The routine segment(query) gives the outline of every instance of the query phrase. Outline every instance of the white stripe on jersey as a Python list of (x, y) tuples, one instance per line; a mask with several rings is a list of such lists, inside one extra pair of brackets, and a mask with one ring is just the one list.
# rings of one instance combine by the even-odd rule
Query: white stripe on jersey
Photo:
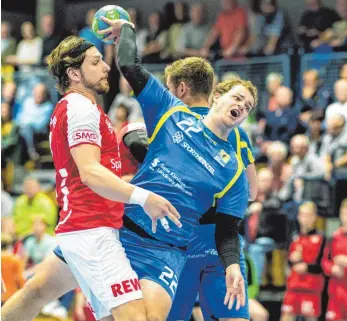
[(67, 132), (69, 147), (71, 147), (83, 143), (91, 143), (97, 145), (101, 147), (100, 118), (101, 116), (96, 104), (94, 104), (87, 98), (80, 94), (76, 93), (71, 93), (65, 98), (68, 102), (67, 107)]

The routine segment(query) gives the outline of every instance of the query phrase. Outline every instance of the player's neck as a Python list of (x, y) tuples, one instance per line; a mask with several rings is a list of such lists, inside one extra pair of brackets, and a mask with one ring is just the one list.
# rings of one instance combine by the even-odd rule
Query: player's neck
[(216, 135), (220, 138), (224, 140), (228, 140), (229, 135), (232, 130), (232, 129), (225, 126), (219, 122), (215, 118), (213, 114), (214, 113), (209, 112), (209, 113), (202, 121), (206, 127), (210, 130)]
[(191, 108), (198, 107), (209, 107), (208, 101), (205, 99), (195, 99), (197, 100), (193, 100), (187, 105)]
[(95, 105), (96, 103), (96, 95), (95, 91), (86, 88), (83, 86), (73, 85), (68, 88), (66, 93), (75, 92), (80, 94), (91, 100)]

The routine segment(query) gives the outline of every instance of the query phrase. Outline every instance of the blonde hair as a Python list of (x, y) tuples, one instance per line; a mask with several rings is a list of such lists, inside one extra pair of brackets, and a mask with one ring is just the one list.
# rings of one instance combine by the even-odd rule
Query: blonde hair
[(223, 95), (234, 87), (238, 85), (239, 85), (243, 86), (249, 90), (251, 94), (254, 99), (254, 106), (256, 106), (258, 102), (258, 91), (255, 85), (250, 81), (242, 79), (239, 77), (236, 77), (229, 79), (222, 82), (216, 85), (215, 89), (213, 94), (220, 93), (218, 94)]
[(85, 50), (80, 54), (76, 56), (76, 53), (82, 44), (83, 44), (87, 41), (82, 38), (74, 36), (69, 36), (60, 43), (51, 53), (47, 58), (48, 70), (51, 75), (56, 79), (57, 83), (56, 87), (60, 94), (64, 94), (66, 90), (70, 85), (70, 81), (68, 76), (66, 72), (69, 67), (76, 68), (80, 68), (84, 60), (86, 55)]
[(274, 151), (280, 152), (284, 159), (287, 157), (288, 153), (288, 149), (286, 145), (283, 142), (279, 141), (273, 141), (269, 146), (266, 153), (268, 157), (272, 157), (271, 156)]
[(198, 57), (190, 57), (178, 60), (174, 62), (166, 67), (164, 72), (165, 76), (165, 81), (170, 76), (171, 81), (173, 82), (175, 87), (176, 87), (183, 81), (187, 83), (191, 91), (191, 95), (203, 94), (209, 96), (211, 92), (213, 87), (214, 75), (214, 71), (210, 63), (206, 60), (202, 58)]
[(314, 212), (316, 215), (318, 210), (316, 203), (315, 205), (315, 203), (311, 201), (306, 201), (308, 202), (305, 202), (301, 205), (299, 207), (299, 212), (302, 209), (307, 209)]

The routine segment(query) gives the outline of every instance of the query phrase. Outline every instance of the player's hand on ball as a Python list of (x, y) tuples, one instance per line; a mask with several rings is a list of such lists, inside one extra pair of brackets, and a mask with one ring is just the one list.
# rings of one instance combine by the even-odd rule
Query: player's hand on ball
[(182, 223), (179, 221), (180, 215), (172, 204), (164, 198), (154, 193), (150, 193), (145, 204), (144, 204), (143, 208), (147, 215), (149, 215), (152, 221), (152, 233), (156, 233), (158, 219), (159, 219), (164, 229), (168, 232), (170, 231), (170, 227), (166, 218), (167, 217), (177, 226), (180, 228), (182, 227)]
[(228, 305), (228, 309), (231, 310), (236, 299), (236, 310), (239, 310), (241, 306), (244, 306), (246, 302), (245, 286), (245, 282), (242, 275), (239, 264), (232, 264), (227, 268), (226, 273), (226, 286), (227, 290), (226, 295), (224, 301), (224, 305)]
[(100, 35), (109, 35), (105, 39), (106, 41), (119, 39), (120, 34), (122, 25), (124, 24), (128, 24), (135, 28), (133, 23), (123, 19), (113, 20), (111, 20), (105, 17), (101, 16), (100, 19), (109, 25), (110, 27), (106, 29), (98, 31), (99, 36)]

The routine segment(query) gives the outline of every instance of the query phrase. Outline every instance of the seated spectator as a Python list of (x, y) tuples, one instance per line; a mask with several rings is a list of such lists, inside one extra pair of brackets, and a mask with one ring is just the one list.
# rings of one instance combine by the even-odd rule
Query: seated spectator
[(336, 11), (340, 14), (341, 19), (333, 24), (331, 28), (328, 29), (321, 33), (320, 37), (312, 42), (312, 46), (317, 50), (321, 47), (327, 46), (332, 48), (336, 51), (347, 51), (347, 4), (346, 0), (336, 0)]
[(131, 122), (139, 121), (143, 120), (143, 117), (141, 107), (138, 102), (135, 98), (131, 96), (132, 89), (126, 79), (122, 75), (119, 81), (119, 85), (120, 93), (116, 95), (114, 100), (111, 105), (108, 115), (112, 122), (116, 121), (115, 120), (115, 116), (116, 110), (119, 105), (123, 105), (127, 107), (129, 112), (128, 121)]
[(274, 111), (270, 111), (266, 112), (265, 116), (266, 120), (266, 125), (264, 131), (264, 141), (273, 141), (278, 140), (288, 144), (291, 138), (294, 134), (297, 127), (297, 117), (295, 109), (293, 107), (293, 93), (291, 89), (285, 86), (281, 86), (276, 90), (275, 94), (275, 98), (277, 103), (277, 107)]
[(267, 111), (275, 111), (277, 108), (277, 104), (275, 96), (275, 93), (280, 86), (281, 86), (283, 82), (283, 78), (282, 74), (273, 72), (267, 75), (266, 80), (266, 92), (262, 95), (262, 99), (257, 110), (257, 119), (261, 119), (264, 118)]
[(34, 135), (41, 133), (47, 133), (48, 131), (49, 120), (55, 106), (49, 100), (48, 90), (45, 84), (41, 83), (35, 86), (33, 92), (33, 97), (29, 97), (24, 101), (22, 109), (19, 113), (17, 117), (16, 121), (20, 128), (20, 134), (24, 139), (27, 145), (29, 154), (32, 159), (37, 159), (38, 156), (35, 149), (34, 144)]
[(17, 86), (15, 82), (7, 82), (2, 86), (1, 101), (3, 103), (8, 103), (10, 107), (10, 110), (12, 119), (15, 119), (17, 115), (20, 108), (20, 104), (17, 100), (16, 98), (17, 90)]
[(180, 41), (182, 48), (182, 56), (200, 56), (200, 51), (204, 44), (210, 28), (206, 20), (206, 12), (207, 8), (205, 4), (199, 3), (193, 3), (190, 9), (190, 17), (191, 21), (184, 26)]
[(24, 237), (28, 235), (32, 232), (33, 222), (33, 217), (37, 215), (42, 215), (45, 219), (48, 225), (47, 232), (52, 235), (57, 222), (58, 213), (57, 212), (57, 208), (53, 201), (43, 192), (41, 190), (41, 186), (37, 180), (29, 177), (24, 180), (23, 189), (24, 193), (17, 198), (15, 202), (13, 215), (15, 220), (16, 232), (19, 237)]
[(310, 117), (308, 124), (308, 129), (306, 135), (309, 139), (310, 143), (309, 148), (309, 154), (315, 155), (317, 156), (322, 160), (324, 159), (324, 155), (322, 153), (323, 132), (324, 133), (322, 126), (324, 120), (324, 116), (318, 111), (319, 112), (313, 112), (311, 116)]
[(293, 174), (280, 191), (279, 196), (283, 201), (294, 200), (298, 202), (302, 201), (302, 197), (304, 189), (305, 180), (316, 180), (320, 179), (324, 177), (324, 167), (321, 160), (317, 156), (308, 153), (309, 149), (309, 139), (304, 135), (295, 135), (291, 140), (290, 144), (292, 157), (291, 161), (292, 169)]
[(141, 57), (143, 52), (146, 40), (147, 33), (145, 29), (141, 28), (141, 22), (142, 24), (140, 13), (136, 8), (128, 8), (127, 11), (130, 17), (131, 22), (133, 23), (136, 29), (136, 44), (139, 56)]
[(221, 0), (222, 11), (218, 15), (215, 25), (211, 29), (199, 56), (206, 57), (210, 56), (210, 50), (219, 37), (222, 57), (226, 59), (235, 56), (239, 49), (247, 41), (247, 28), (248, 26), (246, 10), (238, 6), (237, 0)]
[(343, 64), (340, 70), (340, 75), (339, 73), (340, 79), (342, 79), (347, 81), (347, 63), (345, 64)]
[(24, 265), (22, 260), (16, 255), (12, 253), (12, 241), (11, 237), (5, 234), (1, 234), (1, 276), (6, 286), (6, 292), (1, 294), (1, 303), (2, 305), (14, 294), (20, 289), (24, 286), (25, 280), (23, 276), (24, 269)]
[(335, 82), (334, 88), (335, 94), (335, 96), (337, 100), (338, 101), (328, 106), (326, 110), (325, 117), (327, 119), (334, 115), (338, 114), (342, 114), (345, 118), (347, 121), (347, 80), (341, 79), (340, 79)]
[(334, 10), (323, 6), (320, 0), (306, 0), (307, 9), (302, 15), (300, 20), (299, 29), (299, 36), (306, 51), (312, 51), (312, 42), (317, 39), (318, 39), (322, 32), (333, 26), (333, 24), (341, 19), (337, 12)]
[(283, 10), (278, 8), (277, 0), (261, 0), (261, 10), (264, 17), (262, 20), (262, 25), (260, 26), (262, 39), (261, 41), (263, 45), (261, 47), (259, 53), (266, 55), (270, 55), (283, 53), (287, 53), (289, 48), (293, 47), (294, 41), (292, 37), (291, 29), (288, 18), (286, 14)]
[(103, 56), (103, 60), (110, 66), (112, 65), (113, 52), (113, 48), (114, 48), (112, 44), (106, 44), (96, 37), (92, 29), (92, 24), (93, 18), (96, 12), (96, 9), (91, 9), (87, 12), (86, 19), (86, 26), (79, 31), (79, 36), (93, 43), (98, 50)]
[(13, 208), (14, 202), (12, 196), (4, 189), (4, 185), (2, 179), (1, 182), (1, 218), (8, 217), (12, 217), (13, 213)]
[(168, 54), (165, 50), (167, 46), (168, 42), (168, 36), (167, 31), (163, 30), (163, 19), (162, 15), (160, 11), (155, 11), (149, 15), (148, 20), (148, 28), (145, 46), (142, 53), (142, 61), (145, 63), (157, 63), (162, 62), (168, 58)]
[(344, 199), (341, 205), (339, 216), (340, 218), (341, 226), (338, 230), (334, 232), (332, 239), (327, 245), (324, 252), (324, 257), (322, 263), (324, 274), (329, 277), (328, 293), (329, 299), (326, 316), (326, 321), (347, 320), (347, 199)]
[(297, 109), (300, 114), (299, 116), (302, 124), (305, 129), (313, 111), (321, 112), (324, 116), (324, 112), (327, 107), (332, 101), (329, 91), (325, 90), (321, 81), (317, 70), (312, 69), (304, 72), (303, 77), (303, 85), (302, 90), (297, 101)]
[(24, 22), (21, 27), (21, 31), (23, 39), (18, 44), (15, 56), (7, 56), (6, 63), (17, 65), (20, 71), (24, 72), (28, 72), (32, 71), (34, 66), (40, 64), (42, 53), (42, 40), (40, 37), (36, 37), (35, 32), (34, 25), (30, 22)]
[(271, 142), (267, 149), (268, 164), (268, 168), (273, 174), (273, 185), (272, 190), (276, 195), (284, 185), (284, 184), (289, 178), (292, 174), (292, 169), (291, 165), (286, 162), (288, 153), (288, 149), (286, 145), (282, 142), (278, 141), (273, 141), (275, 142)]
[(284, 237), (279, 235), (284, 232), (278, 227), (279, 221), (284, 225), (282, 219), (286, 218), (280, 214), (281, 203), (280, 200), (276, 197), (272, 191), (273, 181), (273, 174), (269, 169), (263, 168), (258, 173), (258, 194), (254, 202), (249, 206), (248, 211), (250, 215), (248, 222), (249, 236), (250, 240), (254, 242), (249, 245), (249, 254), (252, 258), (256, 267), (258, 283), (261, 284), (261, 280), (263, 273), (265, 264), (266, 254), (272, 251), (276, 246), (276, 241)]
[(283, 298), (281, 321), (295, 321), (297, 316), (303, 316), (308, 320), (317, 321), (322, 311), (322, 305), (321, 298), (324, 287), (324, 277), (322, 271), (321, 262), (323, 255), (325, 243), (325, 239), (323, 235), (319, 234), (315, 227), (317, 218), (317, 206), (312, 202), (305, 202), (299, 207), (298, 218), (300, 229), (299, 235), (294, 238), (290, 245), (289, 252), (289, 262), (290, 270), (287, 282), (287, 290)]
[(188, 12), (188, 8), (187, 4), (181, 1), (174, 2), (175, 23), (169, 28), (168, 33), (168, 37), (167, 52), (170, 59), (178, 59), (181, 55), (182, 49), (182, 45), (180, 40), (183, 33), (183, 29), (184, 25), (189, 21)]
[(57, 29), (55, 23), (55, 19), (53, 15), (49, 14), (41, 16), (41, 25), (43, 40), (43, 44), (41, 62), (46, 65), (46, 59), (47, 57), (64, 38), (68, 36), (67, 32), (62, 30)]
[(347, 179), (347, 122), (345, 118), (341, 115), (336, 114), (332, 116), (327, 119), (327, 132), (323, 139), (323, 150), (325, 153), (325, 178), (329, 181), (331, 177)]
[(10, 23), (6, 21), (2, 21), (1, 26), (1, 76), (2, 78), (5, 82), (14, 80), (13, 79), (14, 69), (12, 65), (7, 64), (7, 57), (15, 55), (16, 49), (17, 44), (15, 39), (11, 36), (11, 27), (12, 27)]

